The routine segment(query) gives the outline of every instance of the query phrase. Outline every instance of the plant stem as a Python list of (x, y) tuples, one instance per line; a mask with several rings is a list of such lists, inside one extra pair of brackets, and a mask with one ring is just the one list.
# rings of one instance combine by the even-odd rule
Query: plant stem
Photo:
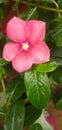
[[(53, 2), (56, 6), (57, 10), (59, 7), (56, 1), (54, 0), (53, 1)], [(60, 12), (58, 12), (58, 16), (61, 17)]]
[(4, 94), (5, 92), (5, 85), (2, 75), (0, 73), (0, 79), (2, 86)]
[(28, 5), (33, 6), (44, 9), (45, 10), (53, 11), (54, 12), (58, 12), (62, 13), (62, 10), (57, 8), (58, 9), (54, 8), (48, 7), (37, 4), (33, 3), (29, 3), (28, 1), (28, 3), (25, 1), (21, 1), (21, 3)]

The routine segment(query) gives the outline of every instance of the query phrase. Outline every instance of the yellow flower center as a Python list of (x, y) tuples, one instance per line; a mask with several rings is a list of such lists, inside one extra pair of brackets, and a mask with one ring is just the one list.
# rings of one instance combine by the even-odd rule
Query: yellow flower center
[(24, 43), (22, 46), (22, 48), (26, 50), (26, 48), (27, 50), (29, 46), (28, 43)]

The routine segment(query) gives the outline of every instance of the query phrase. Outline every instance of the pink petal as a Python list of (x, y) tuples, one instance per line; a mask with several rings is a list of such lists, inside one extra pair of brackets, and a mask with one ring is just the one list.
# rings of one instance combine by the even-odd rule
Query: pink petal
[(50, 116), (47, 116), (45, 117), (47, 122), (52, 126), (53, 130), (57, 130), (55, 123), (54, 117)]
[(28, 21), (26, 25), (26, 28), (27, 32), (26, 30), (27, 40), (28, 38), (30, 42), (33, 43), (36, 41), (40, 42), (41, 41), (42, 41), (45, 36), (46, 26), (45, 27), (45, 22), (36, 20), (31, 20), (29, 21)]
[(17, 55), (12, 61), (12, 65), (14, 69), (18, 72), (23, 72), (29, 69), (31, 68), (29, 67), (31, 67), (33, 62), (32, 61), (31, 57), (28, 52), (23, 51), (23, 52)]
[(9, 38), (15, 41), (21, 41), (25, 40), (25, 36), (24, 29), (26, 22), (23, 20), (19, 18), (15, 17), (14, 17), (8, 22), (7, 26), (6, 31)]
[(6, 44), (5, 45), (3, 49), (3, 58), (8, 61), (11, 61), (20, 51), (20, 44), (18, 43), (9, 42)]
[(48, 61), (49, 61), (50, 55), (50, 51), (47, 45), (43, 42), (42, 41), (39, 45), (39, 43), (32, 45), (32, 46), (30, 50), (31, 55), (33, 58), (35, 64), (44, 63)]

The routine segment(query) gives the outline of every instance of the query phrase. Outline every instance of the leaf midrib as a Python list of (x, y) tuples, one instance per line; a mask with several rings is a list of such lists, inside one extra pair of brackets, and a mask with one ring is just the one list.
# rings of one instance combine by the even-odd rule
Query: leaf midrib
[(17, 86), (18, 86), (19, 82), (20, 81), (18, 81), (10, 95), (9, 99), (8, 100), (8, 105), (9, 103), (10, 102), (13, 95)]
[(40, 104), (40, 98), (38, 90), (38, 83), (37, 79), (36, 70), (34, 70), (34, 74), (36, 83), (37, 94), (38, 96), (39, 106)]
[(16, 106), (15, 106), (13, 114), (12, 123), (12, 130), (14, 130), (14, 126), (15, 118), (15, 114)]

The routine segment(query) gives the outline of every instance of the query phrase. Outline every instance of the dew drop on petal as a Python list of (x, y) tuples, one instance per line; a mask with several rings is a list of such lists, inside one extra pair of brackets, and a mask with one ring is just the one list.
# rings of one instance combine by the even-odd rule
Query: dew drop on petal
[(40, 61), (43, 61), (43, 59), (40, 55), (39, 57)]

